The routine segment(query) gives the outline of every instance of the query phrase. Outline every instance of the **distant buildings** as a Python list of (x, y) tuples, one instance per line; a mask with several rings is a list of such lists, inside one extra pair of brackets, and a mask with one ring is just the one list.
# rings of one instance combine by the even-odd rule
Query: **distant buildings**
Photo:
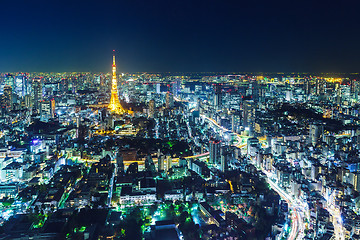
[[(202, 73), (181, 75), (126, 73), (118, 80), (114, 61), (112, 74), (72, 73), (38, 73), (24, 74), (14, 73), (0, 75), (1, 112), (0, 121), (0, 198), (12, 207), (4, 208), (4, 216), (18, 215), (13, 220), (1, 219), (4, 223), (23, 224), (25, 230), (19, 232), (35, 238), (37, 232), (51, 232), (51, 237), (68, 235), (94, 236), (94, 229), (105, 229), (98, 237), (126, 236), (127, 232), (119, 232), (130, 218), (142, 217), (139, 222), (140, 236), (153, 237), (164, 228), (181, 236), (186, 234), (179, 219), (194, 227), (190, 233), (201, 231), (203, 237), (210, 239), (255, 237), (262, 222), (272, 226), (272, 231), (264, 233), (264, 237), (287, 237), (286, 225), (291, 227), (290, 219), (300, 224), (299, 238), (310, 239), (331, 237), (341, 230), (348, 239), (355, 239), (360, 231), (359, 211), (360, 173), (359, 149), (360, 145), (360, 106), (358, 102), (358, 83), (351, 78), (335, 79), (299, 74), (295, 76), (277, 75), (262, 76), (242, 74), (220, 75)], [(119, 96), (134, 110), (132, 115), (118, 110)], [(72, 225), (82, 213), (90, 221), (80, 228)], [(91, 213), (103, 216), (101, 222), (86, 215)], [(5, 235), (12, 236), (11, 227), (4, 227)], [(161, 222), (164, 216), (172, 218), (171, 222)], [(55, 225), (59, 232), (54, 233), (50, 227)], [(143, 211), (135, 213), (140, 206)], [(33, 217), (26, 220), (26, 214)], [(13, 198), (13, 203), (6, 197)]]

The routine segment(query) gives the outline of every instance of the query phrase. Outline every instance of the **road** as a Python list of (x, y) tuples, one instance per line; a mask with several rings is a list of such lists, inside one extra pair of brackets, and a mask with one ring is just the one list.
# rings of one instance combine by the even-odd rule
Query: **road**
[[(300, 204), (289, 195), (270, 179), (267, 172), (261, 169), (265, 173), (267, 177), (267, 181), (272, 188), (288, 203), (292, 211), (291, 219), (292, 217), (290, 235), (289, 233), (288, 239), (292, 240), (299, 239), (304, 239), (304, 229), (303, 216), (299, 212), (303, 213), (303, 206)], [(236, 134), (237, 138), (238, 138), (238, 142), (235, 146), (239, 148), (243, 148), (247, 147), (247, 143), (244, 143), (243, 138), (249, 138), (248, 136), (244, 136), (233, 132), (232, 133)], [(209, 121), (214, 125), (219, 128), (225, 132), (231, 131), (219, 125), (215, 120), (204, 115), (200, 115)], [(266, 137), (259, 138), (259, 142), (262, 142), (266, 140)]]
[(292, 217), (291, 215), (292, 220), (291, 225), (291, 230), (288, 239), (292, 240), (299, 239), (303, 239), (303, 228), (304, 224), (302, 220), (302, 216), (299, 213), (298, 209), (297, 209), (299, 206), (294, 199), (283, 190), (275, 183), (271, 180), (266, 171), (262, 171), (267, 175), (267, 181), (271, 187), (273, 189), (287, 202), (289, 206), (292, 210)]
[(345, 235), (343, 229), (342, 223), (341, 214), (338, 208), (337, 210), (334, 205), (329, 206), (331, 207), (327, 207), (327, 209), (332, 216), (333, 218), (333, 222), (332, 222), (334, 227), (335, 239), (340, 240), (345, 240)]
[(110, 188), (108, 194), (108, 207), (111, 207), (111, 201), (113, 193), (114, 185), (115, 178), (116, 172), (117, 167), (115, 167), (113, 171), (112, 176), (110, 180)]

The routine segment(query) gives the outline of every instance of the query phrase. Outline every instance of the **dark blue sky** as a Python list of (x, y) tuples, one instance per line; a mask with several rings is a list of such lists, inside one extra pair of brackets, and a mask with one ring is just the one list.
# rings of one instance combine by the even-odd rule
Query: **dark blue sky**
[(75, 71), (110, 72), (112, 49), (116, 49), (118, 70), (122, 72), (146, 71), (150, 72), (207, 71), (232, 71), (295, 72), (299, 71), (312, 72), (360, 72), (360, 29), (359, 4), (355, 1), (338, 2), (326, 1), (288, 1), (284, 2), (251, 0), (247, 1), (208, 0), (200, 1), (172, 0), (125, 0), (109, 1), (105, 0), (91, 1), (73, 0), (15, 1), (3, 1), (0, 5), (0, 72), (15, 71)]

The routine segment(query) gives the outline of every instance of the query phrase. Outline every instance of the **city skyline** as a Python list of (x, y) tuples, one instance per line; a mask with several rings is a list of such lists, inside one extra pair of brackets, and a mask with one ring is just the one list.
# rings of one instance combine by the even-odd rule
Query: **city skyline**
[(304, 74), (295, 76), (239, 74), (226, 75), (186, 74), (175, 75), (153, 74), (122, 74), (118, 80), (116, 60), (112, 55), (112, 74), (80, 73), (0, 74), (0, 206), (0, 236), (11, 239), (38, 237), (50, 239), (167, 239), (170, 233), (173, 239), (303, 239), (359, 239), (360, 229), (359, 203), (360, 185), (360, 130), (360, 83), (352, 78), (342, 77), (322, 77)]
[(360, 240), (360, 81), (359, 36), (356, 3), (347, 5), (328, 2), (225, 1), (167, 1), (157, 0), (109, 1), (23, 1), (1, 3), (0, 22), (0, 83), (0, 239), (19, 239), (211, 240)]
[(359, 66), (357, 41), (358, 37), (356, 15), (357, 3), (342, 5), (329, 2), (325, 4), (311, 2), (291, 3), (268, 3), (264, 1), (253, 3), (235, 2), (221, 3), (214, 1), (184, 1), (180, 3), (160, 1), (152, 3), (147, 1), (121, 2), (107, 1), (101, 4), (94, 1), (65, 3), (40, 1), (32, 2), (21, 1), (14, 3), (3, 3), (0, 19), (4, 23), (0, 30), (6, 34), (0, 41), (0, 72), (108, 72), (108, 53), (113, 49), (117, 49), (119, 72), (359, 72)]

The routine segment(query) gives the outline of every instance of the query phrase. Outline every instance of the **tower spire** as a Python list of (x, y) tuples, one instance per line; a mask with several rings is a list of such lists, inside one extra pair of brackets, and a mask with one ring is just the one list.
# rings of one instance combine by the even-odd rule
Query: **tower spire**
[(113, 66), (117, 67), (116, 66), (115, 59), (115, 50), (113, 50)]
[(109, 102), (108, 108), (109, 110), (114, 112), (117, 114), (121, 114), (125, 112), (124, 108), (121, 105), (119, 100), (117, 84), (116, 64), (115, 59), (115, 50), (113, 50), (113, 57), (112, 74), (112, 78), (111, 95), (110, 104)]

